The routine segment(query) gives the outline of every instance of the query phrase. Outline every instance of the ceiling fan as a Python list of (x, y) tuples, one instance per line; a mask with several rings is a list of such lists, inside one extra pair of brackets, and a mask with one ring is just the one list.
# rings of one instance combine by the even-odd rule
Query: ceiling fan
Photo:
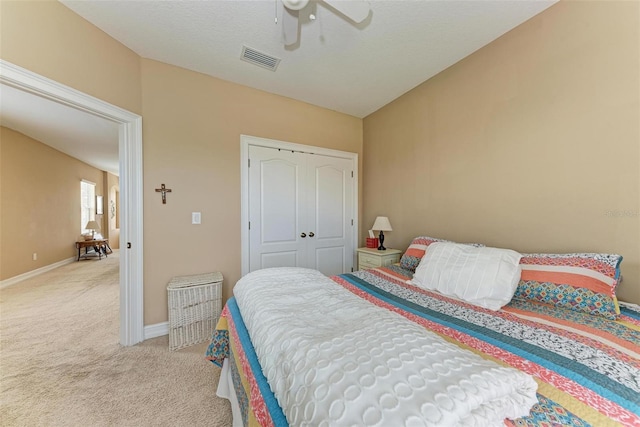
[[(299, 12), (307, 6), (311, 0), (281, 0), (283, 5), (283, 23), (282, 21), (284, 40), (284, 45), (290, 45), (295, 44), (298, 40), (298, 23)], [(366, 0), (320, 0), (353, 22), (359, 23), (365, 20), (369, 14), (370, 8)]]

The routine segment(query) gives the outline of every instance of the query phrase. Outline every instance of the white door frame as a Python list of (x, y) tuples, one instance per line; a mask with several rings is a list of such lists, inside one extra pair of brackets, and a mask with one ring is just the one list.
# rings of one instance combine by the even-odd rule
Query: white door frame
[(354, 153), (331, 149), (263, 138), (246, 135), (240, 135), (241, 159), (241, 271), (243, 276), (249, 272), (249, 253), (250, 253), (249, 234), (249, 146), (253, 145), (272, 148), (309, 153), (348, 159), (352, 161), (354, 177), (353, 182), (353, 212), (352, 243), (354, 250), (354, 261), (352, 265), (356, 266), (355, 259), (355, 248), (357, 248), (358, 226), (358, 154)]
[[(143, 208), (142, 143), (142, 117), (138, 115), (52, 80), (6, 61), (0, 59), (0, 84), (10, 86), (111, 121), (119, 124), (119, 158), (121, 198), (121, 245), (125, 248), (120, 258), (120, 344), (127, 346), (133, 345), (144, 340), (143, 299)], [(129, 243), (131, 248), (127, 249)]]

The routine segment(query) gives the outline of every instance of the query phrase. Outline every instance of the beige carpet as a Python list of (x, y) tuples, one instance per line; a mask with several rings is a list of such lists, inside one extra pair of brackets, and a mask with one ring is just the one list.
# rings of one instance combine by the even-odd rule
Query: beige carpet
[(206, 343), (173, 352), (168, 351), (168, 337), (158, 337), (132, 347), (121, 347), (118, 342), (119, 321), (118, 312), (118, 251), (106, 259), (75, 262), (0, 291), (0, 425), (5, 426), (231, 426), (231, 412), (229, 402), (214, 395), (220, 370), (204, 359)]

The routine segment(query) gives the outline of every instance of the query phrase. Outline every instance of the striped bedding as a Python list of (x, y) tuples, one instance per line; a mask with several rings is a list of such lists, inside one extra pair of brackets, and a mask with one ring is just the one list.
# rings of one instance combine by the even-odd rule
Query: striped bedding
[[(396, 265), (335, 276), (331, 278), (346, 289), (376, 305), (392, 310), (435, 332), (447, 340), (505, 366), (511, 366), (532, 375), (538, 384), (538, 402), (527, 417), (505, 421), (505, 425), (528, 426), (640, 426), (640, 311), (638, 307), (620, 303), (621, 315), (617, 321), (540, 303), (514, 300), (500, 311), (494, 312), (419, 289), (406, 283), (413, 273)], [(234, 298), (227, 302), (207, 352), (207, 358), (220, 367), (227, 358), (240, 407), (244, 425), (287, 426), (287, 421), (263, 374)]]

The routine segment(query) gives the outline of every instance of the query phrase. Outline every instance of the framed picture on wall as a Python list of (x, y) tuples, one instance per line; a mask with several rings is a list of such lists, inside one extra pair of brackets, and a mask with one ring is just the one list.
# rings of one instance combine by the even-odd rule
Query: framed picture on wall
[(103, 214), (103, 196), (96, 196), (96, 214), (101, 215)]

